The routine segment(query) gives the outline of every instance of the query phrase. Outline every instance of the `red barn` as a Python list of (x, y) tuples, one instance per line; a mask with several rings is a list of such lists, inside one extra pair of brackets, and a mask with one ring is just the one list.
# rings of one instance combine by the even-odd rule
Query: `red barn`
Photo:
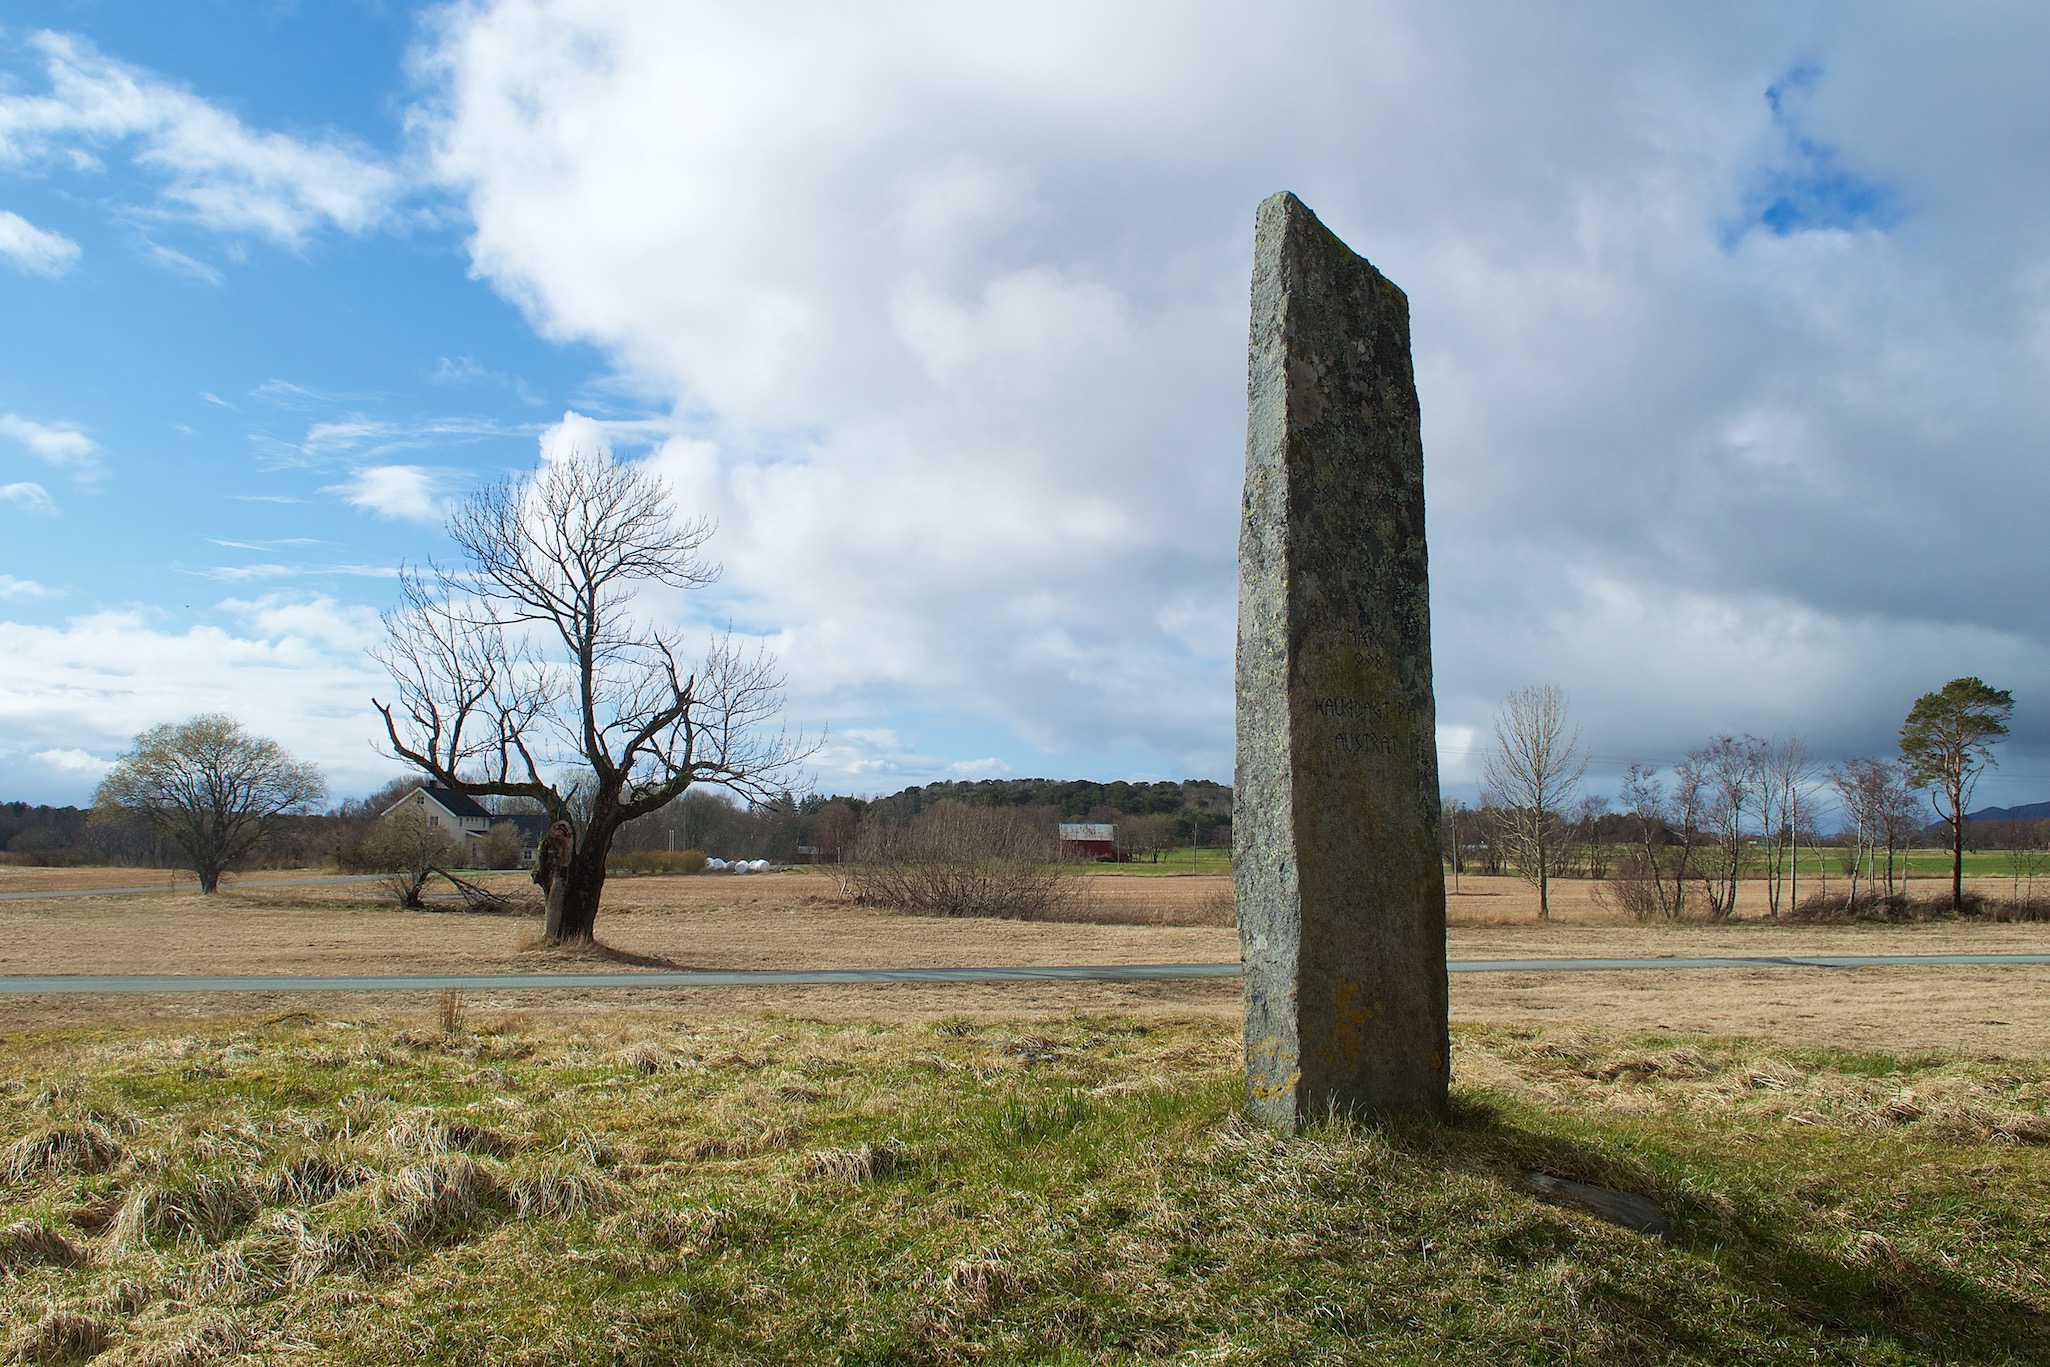
[(1064, 861), (1090, 862), (1115, 860), (1116, 854), (1113, 825), (1106, 823), (1062, 823), (1059, 828), (1059, 857)]

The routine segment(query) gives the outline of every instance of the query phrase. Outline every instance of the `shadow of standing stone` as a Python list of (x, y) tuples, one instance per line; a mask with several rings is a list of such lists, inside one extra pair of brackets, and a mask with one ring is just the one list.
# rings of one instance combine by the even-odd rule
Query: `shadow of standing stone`
[(1332, 234), (1293, 194), (1269, 197), (1257, 213), (1250, 338), (1248, 442), (1240, 552), (1233, 869), (1242, 942), (1248, 1105), (1255, 1115), (1284, 1130), (1333, 1111), (1364, 1114), (1443, 1112), (1449, 1081), (1444, 885), (1436, 832), (1439, 818), (1421, 443), (1405, 294)]

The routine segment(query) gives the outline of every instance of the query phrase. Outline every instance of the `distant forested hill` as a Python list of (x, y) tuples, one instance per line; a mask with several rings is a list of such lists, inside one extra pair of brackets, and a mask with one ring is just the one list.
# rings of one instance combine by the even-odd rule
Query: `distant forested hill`
[(2009, 808), (1989, 807), (1966, 814), (1969, 822), (1996, 822), (2014, 820), (2038, 820), (2050, 818), (2050, 802), (2039, 802)]
[(935, 803), (949, 800), (969, 805), (1046, 807), (1057, 809), (1065, 820), (1084, 820), (1116, 813), (1126, 816), (1159, 815), (1199, 817), (1205, 821), (1229, 822), (1232, 794), (1229, 786), (1206, 780), (1101, 783), (1089, 781), (1028, 778), (948, 782), (913, 787), (868, 802), (866, 808), (891, 820), (904, 820)]

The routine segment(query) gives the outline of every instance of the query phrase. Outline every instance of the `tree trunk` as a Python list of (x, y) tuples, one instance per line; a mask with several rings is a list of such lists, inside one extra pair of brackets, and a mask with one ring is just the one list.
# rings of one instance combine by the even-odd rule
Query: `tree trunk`
[(1961, 914), (1963, 909), (1962, 894), (1962, 860), (1964, 849), (1965, 816), (1963, 815), (1961, 793), (1953, 803), (1953, 826), (1953, 912)]
[(605, 883), (607, 858), (616, 826), (607, 827), (594, 821), (567, 867), (560, 872), (550, 898), (551, 919), (555, 919), (554, 906), (560, 896), (559, 922), (550, 938), (561, 941), (588, 944), (594, 939), (595, 920)]
[(552, 944), (561, 940), (564, 908), (568, 890), (566, 870), (557, 874), (550, 884), (545, 897), (544, 938)]

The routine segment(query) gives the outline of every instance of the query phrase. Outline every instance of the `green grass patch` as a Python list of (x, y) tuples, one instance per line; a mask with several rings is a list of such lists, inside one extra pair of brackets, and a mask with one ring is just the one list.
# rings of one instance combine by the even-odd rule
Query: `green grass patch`
[[(1225, 1026), (1092, 1019), (853, 1026), (770, 1016), (754, 1020), (498, 1020), (451, 1032), (309, 1018), (195, 1033), (135, 1030), (15, 1036), (0, 1078), (0, 1316), (16, 1359), (385, 1363), (845, 1362), (849, 1363), (2043, 1361), (2050, 1349), (2050, 1069), (2041, 1064), (1783, 1052), (1731, 1040), (1557, 1037), (1530, 1030), (1458, 1030), (1455, 1103), (1446, 1120), (1375, 1126), (1338, 1119), (1283, 1140), (1238, 1115), (1237, 1041)], [(1675, 1233), (1656, 1241), (1527, 1192), (1530, 1171), (1625, 1189), (1661, 1203)]]
[(1153, 862), (1150, 855), (1136, 856), (1131, 862), (1090, 865), (1085, 869), (1091, 876), (1165, 876), (1199, 874), (1228, 875), (1232, 872), (1231, 853), (1227, 847), (1200, 847), (1192, 851), (1186, 847), (1176, 850), (1161, 851), (1158, 862)]

